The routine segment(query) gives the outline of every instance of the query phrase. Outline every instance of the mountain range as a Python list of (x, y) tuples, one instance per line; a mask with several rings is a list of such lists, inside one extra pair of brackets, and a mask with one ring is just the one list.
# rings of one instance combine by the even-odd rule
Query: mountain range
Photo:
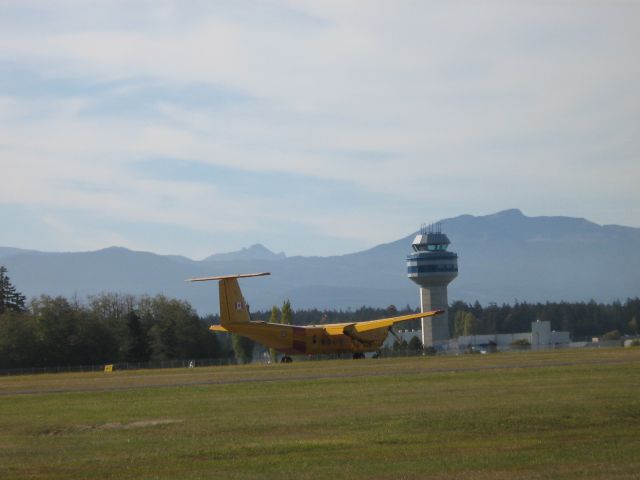
[[(88, 252), (52, 253), (0, 246), (0, 264), (7, 266), (12, 283), (28, 297), (44, 294), (82, 297), (103, 292), (114, 292), (153, 295), (159, 293), (189, 301), (202, 314), (218, 312), (218, 294), (216, 284), (192, 284), (183, 282), (188, 277), (269, 271), (270, 277), (242, 280), (242, 288), (253, 310), (266, 309), (290, 298), (293, 308), (346, 309), (364, 305), (376, 307), (418, 305), (418, 287), (406, 277), (405, 259), (410, 249), (415, 232), (396, 241), (351, 254), (325, 257), (293, 256), (273, 252), (259, 244), (235, 252), (212, 255), (202, 260), (193, 260), (182, 256), (160, 255), (114, 247)], [(615, 301), (640, 295), (640, 229), (615, 225), (599, 225), (582, 218), (560, 217), (527, 217), (520, 210), (512, 209), (485, 216), (462, 215), (442, 221), (442, 229), (451, 239), (450, 249), (459, 255), (459, 276), (449, 285), (449, 299), (485, 303), (499, 303), (561, 301)]]

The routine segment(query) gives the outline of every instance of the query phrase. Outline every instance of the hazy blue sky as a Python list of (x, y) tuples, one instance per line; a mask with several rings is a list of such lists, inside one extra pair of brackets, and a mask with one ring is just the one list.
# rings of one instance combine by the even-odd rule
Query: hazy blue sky
[(582, 216), (597, 222), (640, 226), (640, 2), (626, 1), (326, 1), (0, 1), (0, 245), (47, 250), (90, 250), (113, 245), (198, 258), (259, 242), (288, 254), (324, 255), (346, 253), (396, 239), (417, 229), (419, 224), (465, 213), (486, 214), (515, 206), (528, 215)]

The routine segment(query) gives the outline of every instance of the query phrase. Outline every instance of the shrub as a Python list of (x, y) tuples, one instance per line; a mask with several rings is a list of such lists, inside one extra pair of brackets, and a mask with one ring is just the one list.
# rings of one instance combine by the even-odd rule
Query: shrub
[(606, 333), (602, 336), (602, 340), (607, 341), (615, 340), (619, 340), (621, 338), (621, 334), (619, 330), (613, 330)]

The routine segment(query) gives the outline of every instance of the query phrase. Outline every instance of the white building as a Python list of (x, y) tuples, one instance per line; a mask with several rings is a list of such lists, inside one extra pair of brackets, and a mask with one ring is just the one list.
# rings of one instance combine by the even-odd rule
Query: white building
[[(570, 336), (569, 332), (560, 332), (552, 331), (550, 325), (549, 321), (538, 321), (531, 323), (531, 332), (526, 333), (500, 334), (460, 336), (456, 339), (452, 339), (447, 345), (441, 345), (439, 349), (457, 351), (463, 351), (469, 348), (480, 349), (488, 349), (493, 346), (498, 350), (502, 350), (511, 347), (514, 342), (523, 340), (529, 343), (532, 349), (547, 349), (554, 348), (569, 347), (570, 341)], [(396, 335), (408, 343), (415, 336), (422, 339), (421, 330), (398, 330)], [(393, 335), (389, 335), (382, 346), (391, 348), (396, 340)]]
[[(401, 339), (409, 343), (413, 337), (417, 337), (420, 341), (422, 338), (422, 330), (399, 330), (395, 331), (396, 335)], [(385, 340), (383, 344), (383, 348), (392, 348), (394, 344), (398, 339), (393, 335), (389, 334)]]
[(457, 340), (458, 349), (463, 350), (468, 347), (479, 348), (487, 348), (492, 345), (499, 349), (511, 346), (514, 342), (523, 340), (529, 343), (532, 349), (544, 349), (560, 347), (568, 347), (570, 343), (570, 336), (569, 332), (561, 332), (551, 331), (550, 322), (537, 320), (531, 324), (531, 333), (525, 333), (481, 335), (460, 336)]

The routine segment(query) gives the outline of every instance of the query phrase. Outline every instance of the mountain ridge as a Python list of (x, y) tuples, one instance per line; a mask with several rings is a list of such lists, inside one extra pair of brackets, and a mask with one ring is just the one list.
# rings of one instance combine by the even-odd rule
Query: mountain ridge
[(270, 259), (274, 260), (286, 258), (285, 252), (276, 253), (270, 250), (260, 243), (256, 243), (248, 247), (243, 247), (239, 250), (225, 253), (218, 253), (210, 255), (202, 260), (208, 262), (215, 261), (248, 260), (265, 260)]
[[(406, 277), (405, 261), (415, 232), (397, 240), (348, 254), (323, 257), (276, 254), (260, 244), (225, 254), (214, 254), (202, 260), (193, 260), (183, 256), (139, 252), (120, 247), (110, 247), (90, 252), (40, 252), (0, 246), (0, 264), (7, 266), (13, 284), (29, 298), (41, 294), (73, 296), (84, 296), (108, 291), (137, 294), (162, 294), (187, 300), (201, 313), (217, 312), (217, 288), (186, 284), (183, 280), (190, 277), (251, 271), (272, 271), (271, 278), (243, 281), (243, 290), (253, 309), (267, 309), (289, 297), (294, 308), (356, 308), (363, 305), (385, 307), (391, 304), (417, 306), (419, 289)], [(515, 208), (483, 216), (461, 215), (443, 221), (443, 230), (452, 241), (450, 249), (459, 255), (459, 276), (449, 287), (449, 300), (509, 303), (516, 301), (611, 301), (640, 295), (640, 229), (616, 225), (599, 225), (586, 219), (570, 217), (528, 217)]]

